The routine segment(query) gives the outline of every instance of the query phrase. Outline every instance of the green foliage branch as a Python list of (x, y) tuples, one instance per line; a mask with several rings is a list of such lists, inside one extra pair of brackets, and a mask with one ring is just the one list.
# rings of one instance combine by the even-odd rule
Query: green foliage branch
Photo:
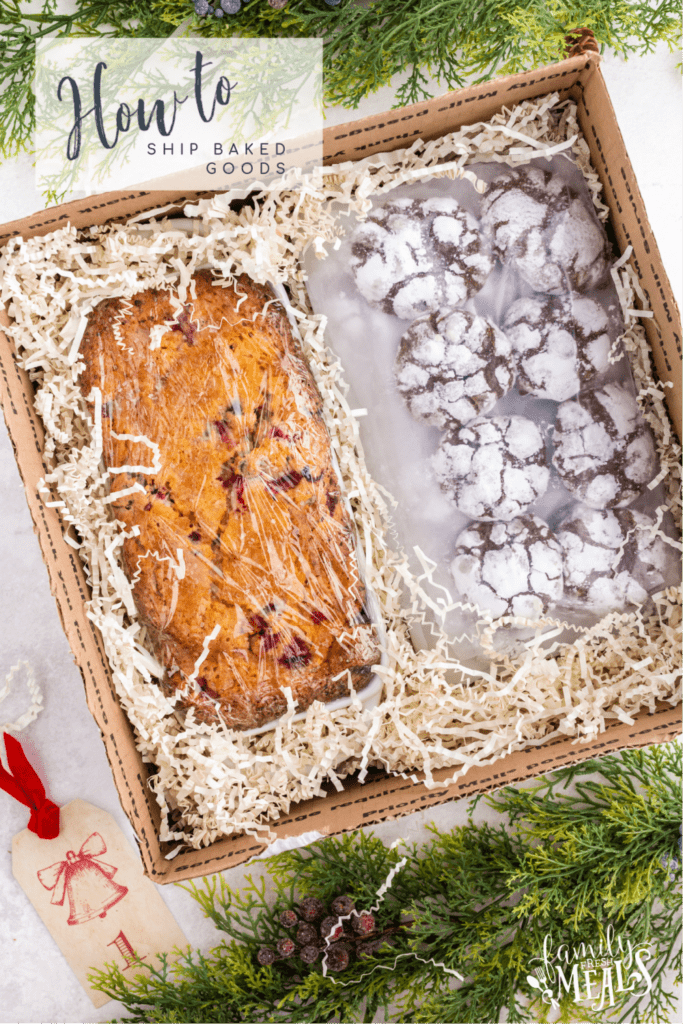
[[(325, 85), (328, 102), (355, 108), (366, 95), (389, 83), (396, 74), (406, 78), (396, 91), (397, 107), (429, 97), (429, 73), (452, 88), (535, 67), (561, 59), (565, 50), (565, 34), (578, 26), (590, 28), (603, 46), (623, 55), (650, 52), (661, 39), (674, 48), (681, 35), (681, 15), (678, 0), (413, 0), (409, 3), (404, 0), (343, 0), (332, 10), (321, 0), (290, 0), (286, 8), (276, 11), (260, 0), (252, 0), (230, 19), (196, 19), (191, 31), (216, 35), (297, 35), (324, 38)], [(185, 0), (164, 0), (164, 17), (172, 18), (176, 26), (185, 20)]]
[(681, 37), (680, 0), (411, 0), (343, 0), (333, 8), (321, 0), (290, 0), (285, 8), (275, 9), (263, 0), (246, 0), (238, 13), (222, 19), (196, 17), (192, 0), (76, 0), (72, 13), (57, 13), (56, 0), (44, 0), (40, 13), (28, 13), (28, 4), (19, 0), (0, 0), (0, 153), (9, 156), (29, 147), (34, 115), (31, 81), (35, 38), (49, 34), (139, 36), (166, 37), (177, 29), (191, 36), (320, 37), (324, 40), (324, 77), (327, 103), (356, 108), (362, 99), (400, 75), (404, 79), (396, 90), (395, 105), (399, 106), (429, 97), (429, 74), (439, 79), (449, 88), (531, 68), (562, 58), (566, 32), (578, 26), (590, 28), (603, 46), (623, 55), (650, 53), (661, 40), (674, 49)]
[(0, 0), (0, 156), (11, 157), (30, 147), (35, 123), (35, 99), (32, 88), (36, 40), (49, 36), (141, 36), (166, 37), (174, 31), (173, 25), (161, 17), (160, 4), (143, 0), (77, 0), (74, 9), (66, 13), (57, 12), (57, 0), (44, 0), (40, 12), (28, 10), (30, 4), (17, 0)]
[[(391, 1021), (497, 1023), (505, 1010), (509, 1022), (545, 1021), (548, 1008), (529, 979), (530, 961), (541, 954), (545, 935), (551, 934), (554, 947), (598, 946), (610, 928), (636, 946), (650, 943), (652, 988), (648, 993), (621, 993), (613, 1009), (590, 1009), (567, 993), (560, 1002), (560, 1020), (666, 1022), (675, 1010), (675, 994), (666, 987), (664, 972), (674, 968), (681, 983), (680, 911), (681, 745), (674, 743), (609, 756), (563, 769), (522, 788), (506, 788), (486, 801), (502, 815), (499, 823), (476, 822), (476, 799), (467, 824), (445, 832), (434, 830), (432, 843), (388, 848), (372, 834), (356, 833), (276, 856), (266, 863), (271, 882), (250, 880), (237, 892), (219, 875), (187, 888), (226, 940), (206, 955), (190, 951), (157, 970), (146, 967), (130, 981), (115, 966), (96, 975), (96, 987), (122, 1002), (136, 1022), (260, 1021), (265, 1022), (373, 1021), (381, 1008)], [(389, 939), (369, 960), (354, 961), (343, 973), (324, 977), (319, 963), (310, 967), (295, 956), (261, 968), (255, 957), (259, 949), (288, 935), (278, 915), (309, 894), (329, 903), (337, 894), (351, 895), (359, 912), (377, 905), (376, 893), (401, 858), (406, 858), (375, 912), (377, 930)], [(464, 978), (455, 985), (452, 971)]]

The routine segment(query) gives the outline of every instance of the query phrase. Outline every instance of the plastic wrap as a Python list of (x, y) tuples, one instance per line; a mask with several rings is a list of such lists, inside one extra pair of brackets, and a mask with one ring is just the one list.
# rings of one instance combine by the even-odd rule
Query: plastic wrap
[[(680, 701), (680, 594), (672, 587), (654, 596), (651, 605), (605, 616), (596, 626), (567, 628), (560, 620), (545, 618), (512, 655), (497, 645), (509, 619), (476, 618), (478, 664), (466, 659), (470, 641), (451, 630), (457, 595), (447, 567), (453, 552), (452, 518), (423, 532), (424, 546), (443, 541), (444, 562), (432, 562), (406, 530), (405, 510), (422, 505), (429, 523), (438, 522), (427, 498), (444, 499), (428, 468), (441, 432), (414, 420), (393, 385), (393, 363), (404, 323), (357, 304), (346, 263), (334, 269), (334, 246), (349, 226), (348, 214), (362, 216), (370, 206), (369, 196), (396, 195), (395, 187), (416, 179), (461, 175), (479, 186), (482, 158), (516, 166), (538, 153), (573, 149), (598, 210), (606, 213), (573, 102), (551, 94), (504, 109), (487, 123), (466, 125), (446, 136), (325, 170), (322, 184), (308, 181), (301, 192), (271, 193), (256, 204), (231, 205), (231, 194), (209, 197), (186, 209), (193, 222), (158, 220), (168, 209), (141, 214), (127, 225), (114, 222), (81, 234), (69, 226), (41, 237), (13, 237), (0, 252), (0, 285), (20, 363), (36, 383), (35, 406), (45, 424), (45, 476), (38, 491), (61, 516), (67, 542), (83, 561), (90, 593), (86, 612), (102, 638), (113, 686), (135, 730), (136, 747), (155, 768), (148, 782), (161, 811), (160, 839), (200, 847), (241, 830), (271, 841), (276, 837), (268, 823), (300, 801), (322, 796), (356, 770), (362, 782), (371, 766), (402, 773), (421, 772), (428, 788), (445, 784), (434, 770), (449, 767), (454, 779), (505, 754), (564, 738), (593, 739), (615, 718), (632, 725), (639, 710)], [(193, 710), (179, 711), (180, 691), (166, 692), (153, 682), (164, 675), (122, 569), (121, 547), (129, 531), (111, 514), (111, 479), (102, 465), (102, 419), (87, 410), (80, 387), (79, 349), (90, 311), (113, 294), (129, 302), (147, 288), (179, 295), (179, 307), (191, 301), (191, 277), (208, 266), (219, 270), (224, 282), (245, 273), (253, 280), (285, 283), (306, 359), (314, 374), (339, 471), (359, 535), (360, 570), (382, 622), (383, 661), (375, 667), (383, 700), (375, 706), (366, 698), (372, 687), (338, 702), (315, 702), (301, 715), (288, 688), (288, 713), (268, 726), (239, 731), (205, 723)], [(626, 326), (623, 339), (639, 388), (639, 402), (655, 432), (668, 504), (677, 515), (681, 454), (666, 416), (663, 385), (652, 376), (650, 348), (638, 317), (650, 315), (633, 266), (621, 266), (615, 277)], [(341, 336), (310, 308), (301, 261), (307, 245), (331, 271), (329, 290), (345, 326), (356, 313), (357, 329), (339, 360)], [(617, 535), (612, 520), (596, 553), (604, 560)], [(155, 449), (141, 442), (134, 464), (153, 466)], [(577, 567), (576, 581), (599, 600), (583, 561)], [(392, 523), (390, 491), (400, 498)], [(566, 526), (581, 544), (583, 526)], [(632, 549), (630, 537), (621, 553), (627, 562)], [(414, 455), (426, 435), (425, 458)], [(390, 473), (382, 467), (394, 445)], [(637, 589), (622, 577), (627, 594)], [(381, 333), (392, 322), (394, 335)], [(628, 509), (614, 510), (617, 521)]]
[[(351, 401), (368, 409), (361, 434), (372, 473), (396, 499), (394, 518), (399, 544), (412, 554), (414, 568), (436, 563), (423, 584), (443, 610), (438, 622), (457, 643), (458, 657), (473, 660), (480, 650), (477, 633), (492, 619), (507, 615), (515, 627), (498, 633), (497, 643), (507, 644), (530, 634), (522, 628), (551, 617), (567, 625), (592, 625), (604, 614), (637, 607), (651, 594), (678, 580), (678, 559), (660, 532), (664, 496), (653, 439), (637, 405), (632, 375), (619, 341), (624, 322), (611, 272), (611, 248), (580, 170), (564, 154), (513, 169), (490, 163), (470, 165), (480, 184), (441, 178), (398, 187), (375, 201), (366, 221), (349, 223), (343, 243), (323, 261), (307, 253), (308, 290), (315, 311), (328, 317), (328, 336), (351, 385)], [(443, 304), (443, 288), (434, 287), (452, 265), (459, 274), (469, 257), (480, 276), (459, 303)], [(584, 516), (581, 511), (590, 505), (599, 509), (629, 507), (631, 518)], [(581, 565), (599, 547), (602, 584)], [(451, 252), (434, 242), (436, 218), (453, 224), (440, 230), (451, 239)], [(430, 637), (414, 627), (413, 640), (430, 647)], [(497, 260), (490, 274), (481, 272), (492, 251)], [(393, 297), (410, 294), (410, 308)]]
[(244, 275), (228, 286), (206, 269), (193, 275), (185, 304), (171, 291), (146, 290), (128, 299), (108, 299), (93, 310), (79, 348), (85, 367), (78, 380), (100, 434), (112, 513), (125, 527), (123, 566), (155, 656), (164, 669), (163, 687), (183, 691), (182, 703), (208, 722), (220, 718), (233, 729), (258, 729), (287, 712), (287, 687), (301, 712), (315, 700), (334, 701), (367, 686), (380, 653), (357, 560), (355, 531), (343, 499), (317, 389), (285, 312), (269, 287), (254, 284)]

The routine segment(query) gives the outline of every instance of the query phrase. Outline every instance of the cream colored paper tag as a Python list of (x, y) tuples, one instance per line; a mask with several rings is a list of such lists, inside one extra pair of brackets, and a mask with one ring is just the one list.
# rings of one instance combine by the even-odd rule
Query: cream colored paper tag
[(43, 840), (26, 829), (13, 838), (13, 873), (96, 1007), (109, 1001), (107, 996), (91, 987), (86, 975), (94, 969), (102, 969), (106, 963), (116, 963), (127, 976), (136, 974), (141, 962), (157, 966), (159, 961), (155, 954), (186, 946), (186, 939), (153, 883), (143, 875), (141, 862), (118, 826), (108, 813), (78, 798), (60, 809), (60, 834), (55, 840)]

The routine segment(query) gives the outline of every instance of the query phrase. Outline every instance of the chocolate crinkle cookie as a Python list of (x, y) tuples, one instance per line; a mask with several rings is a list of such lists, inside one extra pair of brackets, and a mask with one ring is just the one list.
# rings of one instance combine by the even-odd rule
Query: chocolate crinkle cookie
[(559, 405), (553, 437), (555, 450), (552, 460), (565, 487), (588, 506), (595, 509), (624, 507), (635, 499), (657, 472), (658, 462), (652, 435), (630, 390), (622, 384), (610, 383), (601, 388), (582, 393), (577, 400), (568, 401)]
[(494, 252), (503, 263), (511, 265), (534, 290), (555, 295), (571, 290), (582, 292), (597, 286), (606, 278), (610, 267), (611, 249), (605, 231), (587, 200), (558, 175), (549, 170), (534, 166), (513, 169), (493, 181), (481, 201), (481, 223), (492, 239)]
[(394, 200), (372, 211), (353, 233), (350, 265), (358, 289), (369, 304), (402, 319), (410, 320), (444, 306), (454, 306), (464, 302), (482, 287), (494, 265), (489, 245), (482, 235), (477, 220), (450, 198), (437, 198), (421, 201), (403, 198)]
[(577, 394), (584, 383), (608, 367), (611, 344), (610, 334), (614, 327), (603, 307), (593, 299), (573, 293), (557, 296), (538, 295), (519, 299), (509, 308), (504, 321), (505, 331), (517, 355), (517, 385), (521, 394), (529, 394), (539, 398), (562, 402)]
[(398, 389), (405, 399), (412, 414), (416, 419), (441, 428), (457, 426), (491, 410), (499, 398), (512, 388), (515, 376), (512, 348), (505, 334), (490, 319), (459, 309), (444, 309), (423, 316), (414, 321), (402, 337), (396, 363), (396, 379)]
[(436, 453), (432, 458), (432, 466), (442, 489), (460, 511), (474, 519), (485, 521), (510, 521), (522, 513), (546, 491), (550, 472), (546, 464), (544, 438), (535, 423), (525, 417), (514, 416), (480, 417), (455, 430), (443, 438)]
[(649, 595), (665, 587), (667, 565), (673, 555), (672, 550), (654, 530), (654, 520), (639, 512), (627, 509), (613, 511), (579, 507), (567, 516), (559, 525), (556, 534), (564, 555), (565, 596), (582, 601), (581, 605), (594, 612), (604, 614), (610, 611), (622, 611), (628, 607), (641, 605)]
[(562, 548), (544, 521), (533, 515), (523, 515), (507, 523), (473, 523), (459, 535), (451, 568), (456, 585), (462, 596), (497, 617), (508, 615), (537, 619), (562, 597), (563, 587)]

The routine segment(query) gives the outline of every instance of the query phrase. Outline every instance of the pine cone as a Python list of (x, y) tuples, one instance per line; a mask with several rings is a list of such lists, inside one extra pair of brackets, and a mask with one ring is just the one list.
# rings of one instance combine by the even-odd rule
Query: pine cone
[(312, 922), (323, 916), (325, 912), (324, 902), (316, 897), (309, 896), (304, 898), (298, 906), (298, 911), (301, 918), (305, 921)]
[(343, 925), (338, 922), (338, 917), (332, 916), (327, 916), (322, 920), (320, 927), (320, 934), (323, 939), (328, 938), (332, 941), (341, 938), (343, 931)]
[(327, 970), (336, 973), (343, 971), (348, 967), (350, 960), (350, 948), (344, 943), (333, 943), (326, 951), (326, 961)]
[(569, 30), (565, 36), (565, 53), (566, 57), (570, 57), (580, 55), (587, 52), (591, 52), (600, 53), (599, 45), (592, 30), (585, 27), (579, 27), (574, 29)]
[(298, 923), (299, 919), (295, 911), (288, 909), (289, 910), (284, 910), (280, 913), (279, 918), (280, 923), (286, 928), (293, 928)]
[(392, 947), (396, 945), (396, 939), (394, 935), (390, 934), (380, 934), (367, 941), (359, 942), (356, 948), (356, 954), (359, 959), (364, 959), (374, 956), (385, 946)]
[(365, 960), (374, 956), (381, 947), (383, 943), (383, 939), (374, 939), (376, 940), (361, 943), (360, 942), (356, 948), (356, 954), (359, 960)]
[(297, 950), (297, 946), (291, 938), (287, 937), (278, 941), (276, 945), (277, 950), (280, 955), (285, 958), (291, 957)]
[(267, 0), (270, 7), (277, 10), (282, 9), (287, 5), (288, 0)]
[(331, 906), (333, 913), (339, 916), (347, 916), (356, 908), (353, 900), (349, 896), (343, 895), (335, 898), (332, 903)]
[(361, 937), (368, 936), (374, 932), (376, 925), (374, 915), (365, 911), (353, 917), (351, 922), (354, 931)]
[(302, 961), (307, 964), (313, 964), (319, 959), (320, 953), (320, 948), (314, 944), (309, 944), (304, 946), (300, 949), (299, 956)]
[(304, 922), (299, 924), (296, 934), (296, 940), (299, 945), (304, 946), (317, 943), (320, 937), (317, 930), (313, 924)]
[(277, 958), (275, 951), (269, 947), (263, 947), (258, 950), (256, 956), (257, 962), (262, 966), (269, 966), (273, 964)]

